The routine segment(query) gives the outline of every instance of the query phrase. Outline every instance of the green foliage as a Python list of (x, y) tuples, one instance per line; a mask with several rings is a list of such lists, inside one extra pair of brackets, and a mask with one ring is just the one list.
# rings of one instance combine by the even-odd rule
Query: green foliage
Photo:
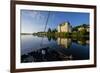
[(48, 31), (49, 34), (51, 32), (51, 28), (49, 28)]
[(52, 31), (53, 33), (57, 32), (57, 29), (53, 29)]
[(87, 33), (86, 29), (82, 29), (84, 30), (79, 31), (80, 35), (86, 35), (86, 31)]
[(57, 32), (57, 29), (50, 30), (52, 29), (50, 28), (49, 27), (47, 33), (52, 33), (50, 34), (55, 33)]
[(78, 31), (78, 28), (82, 27), (86, 28), (90, 25), (86, 24), (81, 24), (83, 25), (76, 26), (72, 28), (72, 31)]
[[(88, 33), (86, 28), (90, 26), (86, 24), (83, 24), (72, 28), (72, 32), (71, 33), (67, 32), (57, 32), (57, 29), (54, 29), (48, 28), (47, 32), (38, 32), (33, 34), (33, 35), (41, 37), (46, 37), (44, 36), (48, 37), (49, 40), (51, 40), (51, 38), (56, 40), (57, 37), (68, 38), (77, 38), (75, 39), (85, 37), (89, 37), (89, 31)], [(82, 28), (84, 29), (80, 30), (77, 29), (81, 27), (84, 27)]]

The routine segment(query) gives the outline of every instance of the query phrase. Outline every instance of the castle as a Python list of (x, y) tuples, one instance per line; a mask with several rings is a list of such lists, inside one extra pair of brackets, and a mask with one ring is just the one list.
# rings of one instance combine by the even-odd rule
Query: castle
[(65, 22), (59, 25), (58, 26), (58, 32), (72, 32), (72, 27), (69, 22)]

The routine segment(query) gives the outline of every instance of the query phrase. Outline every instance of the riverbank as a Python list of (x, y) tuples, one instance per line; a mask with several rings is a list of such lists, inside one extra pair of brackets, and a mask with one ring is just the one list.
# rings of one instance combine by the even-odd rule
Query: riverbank
[(43, 32), (39, 33), (33, 33), (34, 36), (38, 36), (43, 37), (43, 36), (52, 37), (56, 37), (69, 38), (84, 38), (82, 37), (86, 38), (89, 38), (89, 32), (82, 33), (80, 32), (74, 32), (70, 33), (66, 32), (60, 32), (50, 33), (46, 32)]

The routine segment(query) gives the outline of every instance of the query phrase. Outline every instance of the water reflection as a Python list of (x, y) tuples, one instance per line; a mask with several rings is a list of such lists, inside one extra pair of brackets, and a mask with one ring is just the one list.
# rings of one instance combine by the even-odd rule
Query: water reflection
[(55, 40), (56, 42), (57, 38), (58, 37), (52, 36), (47, 36), (48, 40), (48, 41)]
[(88, 44), (88, 46), (90, 42), (88, 38), (84, 37), (83, 38), (73, 39), (73, 42), (75, 42), (79, 44), (84, 46)]
[(69, 48), (71, 44), (71, 39), (69, 38), (58, 38), (57, 41), (58, 45), (60, 45), (60, 46), (65, 48)]
[(50, 37), (44, 37), (43, 42), (44, 40), (44, 45), (40, 46), (42, 37), (38, 36), (40, 37), (36, 36), (28, 35), (25, 35), (21, 36), (21, 61), (22, 63), (33, 62), (40, 62), (55, 61), (60, 61), (65, 60), (63, 61), (67, 60), (65, 61), (70, 60), (85, 60), (89, 59), (89, 40), (85, 38), (77, 39), (66, 38), (54, 37), (48, 36)]
[(42, 48), (36, 51), (29, 52), (26, 56), (25, 54), (21, 56), (21, 62), (25, 62), (23, 63), (28, 62), (40, 62), (51, 61), (55, 61), (68, 60), (72, 60), (72, 55), (68, 54), (64, 54), (62, 49), (62, 51), (60, 50), (61, 51), (57, 50), (59, 51), (56, 50), (52, 50), (51, 48), (47, 47), (46, 48)]

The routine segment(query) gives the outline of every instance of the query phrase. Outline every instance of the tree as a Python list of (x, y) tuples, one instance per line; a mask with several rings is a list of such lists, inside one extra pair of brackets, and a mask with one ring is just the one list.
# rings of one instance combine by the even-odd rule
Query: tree
[(74, 31), (78, 31), (78, 29), (79, 28), (75, 27), (71, 30)]
[(49, 27), (48, 30), (49, 34), (51, 31), (51, 29)]
[(83, 24), (82, 27), (86, 28), (88, 25), (87, 24)]
[(87, 33), (86, 29), (84, 29), (80, 31), (80, 35), (86, 35)]
[(57, 29), (53, 29), (52, 31), (53, 33), (57, 32)]

